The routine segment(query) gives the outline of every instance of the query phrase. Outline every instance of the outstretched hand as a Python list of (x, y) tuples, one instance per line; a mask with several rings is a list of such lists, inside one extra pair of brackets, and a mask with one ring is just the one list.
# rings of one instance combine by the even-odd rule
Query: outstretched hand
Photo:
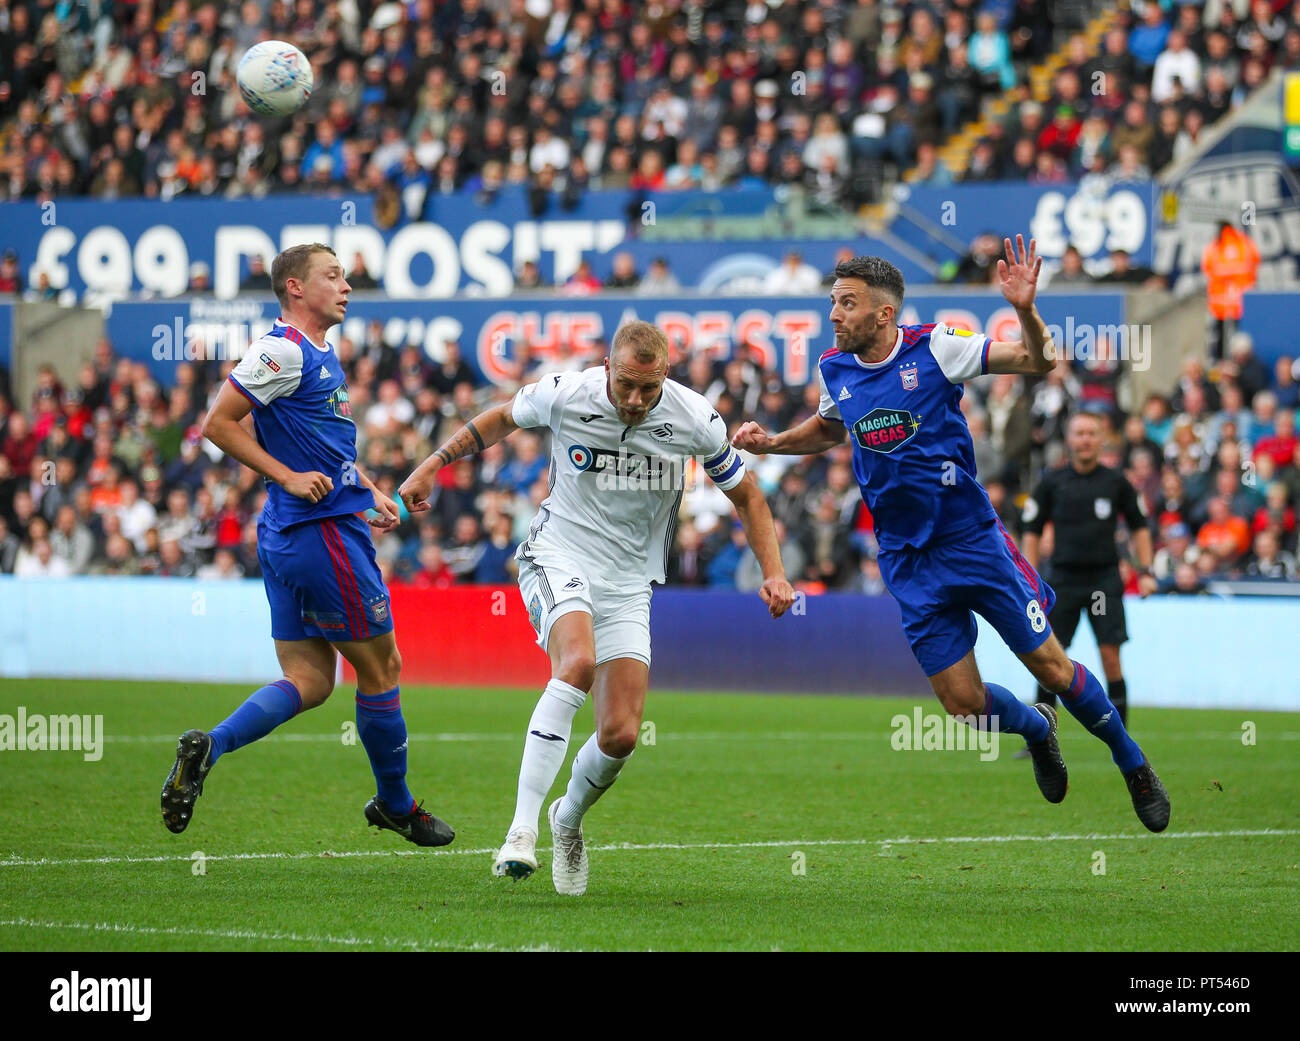
[(1017, 234), (1014, 250), (1010, 238), (1003, 239), (1007, 258), (998, 260), (998, 272), (1003, 296), (1015, 309), (1026, 310), (1033, 305), (1036, 294), (1038, 278), (1043, 258), (1035, 256), (1036, 240), (1031, 239), (1027, 251), (1021, 234)]

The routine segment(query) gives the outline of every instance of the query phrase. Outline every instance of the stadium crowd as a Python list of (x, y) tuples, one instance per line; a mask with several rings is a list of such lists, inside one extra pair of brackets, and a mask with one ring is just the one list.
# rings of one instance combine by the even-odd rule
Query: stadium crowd
[[(1157, 542), (1156, 573), (1168, 593), (1200, 593), (1211, 578), (1294, 579), (1300, 493), (1300, 442), (1295, 431), (1300, 392), (1291, 358), (1280, 359), (1272, 371), (1255, 357), (1248, 334), (1237, 333), (1227, 358), (1209, 368), (1190, 360), (1171, 392), (1128, 403), (1121, 361), (1066, 362), (1035, 383), (1013, 375), (973, 380), (963, 400), (974, 439), (978, 473), (1009, 529), (1018, 527), (1018, 505), (1043, 467), (1064, 465), (1063, 426), (1072, 407), (1099, 411), (1109, 423), (1102, 463), (1122, 468), (1139, 492)], [(45, 367), (29, 400), (14, 401), (0, 369), (0, 572), (28, 576), (131, 574), (225, 578), (257, 576), (256, 521), (265, 492), (257, 475), (224, 457), (199, 435), (205, 410), (233, 362), (176, 362), (174, 386), (163, 388), (144, 364), (118, 357), (104, 339), (70, 386)], [(599, 361), (603, 346), (583, 355), (565, 347), (547, 358), (518, 357), (506, 386), (483, 386), (452, 341), (435, 364), (417, 347), (388, 345), (376, 321), (361, 342), (339, 341), (358, 430), (358, 463), (390, 496), (412, 468), (466, 420), (543, 372), (577, 369)], [(548, 443), (534, 431), (518, 431), (507, 441), (442, 471), (432, 510), (374, 538), (387, 581), (436, 588), (460, 582), (513, 582), (513, 551), (547, 489)], [(750, 461), (771, 501), (789, 576), (803, 590), (882, 591), (870, 514), (861, 503), (846, 444), (816, 458), (770, 457)], [(758, 363), (758, 352), (741, 343), (727, 361), (702, 351), (676, 359), (672, 376), (705, 395), (734, 430), (745, 417), (780, 430), (808, 416), (818, 403), (817, 384), (792, 389)], [(762, 579), (726, 497), (691, 467), (668, 581), (677, 584), (754, 590)]]
[[(1142, 180), (1195, 145), (1206, 127), (1244, 97), (1274, 66), (1300, 63), (1300, 0), (1135, 1), (1121, 7), (1098, 55), (1076, 33), (1098, 4), (1085, 0), (937, 0), (921, 3), (825, 0), (442, 0), (249, 0), (231, 5), (188, 0), (0, 0), (0, 199), (232, 197), (315, 190), (375, 193), (379, 220), (389, 225), (422, 217), (441, 195), (464, 192), (486, 205), (502, 192), (524, 192), (537, 214), (569, 205), (588, 188), (644, 191), (797, 185), (827, 204), (871, 199), (886, 175), (917, 163), (922, 183), (946, 184), (953, 176), (935, 157), (935, 147), (997, 94), (1016, 102), (976, 146), (965, 179), (1052, 182), (1085, 175)], [(247, 47), (266, 38), (290, 40), (310, 55), (317, 85), (305, 109), (284, 120), (252, 119), (234, 87), (234, 67)], [(1064, 44), (1069, 52), (1046, 105), (1029, 96), (1027, 68)]]

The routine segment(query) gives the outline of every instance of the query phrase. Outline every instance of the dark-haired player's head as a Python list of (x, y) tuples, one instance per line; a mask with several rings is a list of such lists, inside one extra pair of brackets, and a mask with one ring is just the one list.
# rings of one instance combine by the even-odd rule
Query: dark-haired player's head
[(837, 263), (834, 272), (836, 280), (852, 278), (861, 280), (869, 287), (885, 294), (894, 304), (896, 308), (901, 307), (905, 289), (903, 276), (900, 270), (882, 257), (862, 256), (844, 260)]
[(896, 335), (897, 317), (904, 297), (904, 279), (898, 268), (880, 257), (855, 257), (838, 262), (834, 270), (835, 281), (831, 288), (832, 306), (830, 319), (835, 331), (836, 345), (839, 350), (851, 353), (863, 353), (878, 344), (893, 340)]
[(292, 310), (331, 327), (342, 320), (346, 311), (347, 295), (350, 291), (341, 263), (332, 249), (321, 242), (292, 246), (275, 257), (271, 271), (272, 288), (286, 317)]
[(629, 427), (641, 423), (659, 399), (668, 370), (669, 344), (666, 336), (656, 325), (640, 320), (626, 323), (616, 331), (606, 363), (608, 393), (616, 408), (620, 420)]

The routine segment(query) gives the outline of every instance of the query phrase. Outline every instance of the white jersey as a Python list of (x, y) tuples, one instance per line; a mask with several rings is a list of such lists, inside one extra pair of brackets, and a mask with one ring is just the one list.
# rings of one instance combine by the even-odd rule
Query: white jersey
[(725, 423), (703, 396), (670, 379), (664, 382), (660, 399), (641, 423), (631, 428), (622, 423), (608, 394), (604, 367), (594, 367), (578, 373), (550, 373), (516, 393), (512, 408), (513, 420), (523, 428), (548, 427), (553, 435), (548, 495), (532, 521), (528, 539), (517, 549), (517, 559), (528, 560), (552, 551), (579, 559), (609, 586), (629, 588), (665, 581), (666, 560), (674, 537), (688, 460), (698, 458), (709, 477), (724, 491), (737, 486), (746, 474), (744, 464), (728, 440)]

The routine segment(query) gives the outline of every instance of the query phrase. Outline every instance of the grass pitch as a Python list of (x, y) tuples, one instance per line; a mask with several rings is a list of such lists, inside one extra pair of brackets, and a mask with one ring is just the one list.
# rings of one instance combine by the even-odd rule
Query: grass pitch
[[(363, 747), (341, 739), (354, 714), (348, 690), (214, 767), (189, 830), (175, 837), (162, 827), (158, 795), (183, 729), (214, 726), (249, 693), (246, 687), (40, 680), (0, 682), (0, 714), (103, 714), (106, 739), (102, 760), (88, 763), (79, 752), (0, 751), (0, 950), (516, 950), (522, 949), (1291, 950), (1300, 942), (1300, 716), (1264, 713), (1135, 709), (1133, 730), (1172, 794), (1170, 831), (1157, 837), (1142, 829), (1106, 749), (1062, 712), (1061, 741), (1072, 780), (1067, 800), (1052, 807), (1037, 792), (1029, 762), (1012, 756), (1020, 740), (1007, 739), (997, 760), (981, 763), (977, 752), (895, 751), (890, 720), (914, 701), (650, 693), (643, 742), (619, 782), (587, 817), (592, 882), (583, 898), (561, 897), (552, 890), (544, 805), (538, 873), (523, 883), (491, 877), (489, 867), (511, 816), (523, 734), (537, 691), (404, 688), (413, 791), (458, 831), (452, 847), (428, 852), (365, 825), (361, 810), (373, 788)], [(592, 729), (589, 706), (577, 718), (571, 753)], [(1242, 744), (1244, 721), (1257, 726), (1257, 743)], [(568, 781), (567, 763), (551, 797)]]

